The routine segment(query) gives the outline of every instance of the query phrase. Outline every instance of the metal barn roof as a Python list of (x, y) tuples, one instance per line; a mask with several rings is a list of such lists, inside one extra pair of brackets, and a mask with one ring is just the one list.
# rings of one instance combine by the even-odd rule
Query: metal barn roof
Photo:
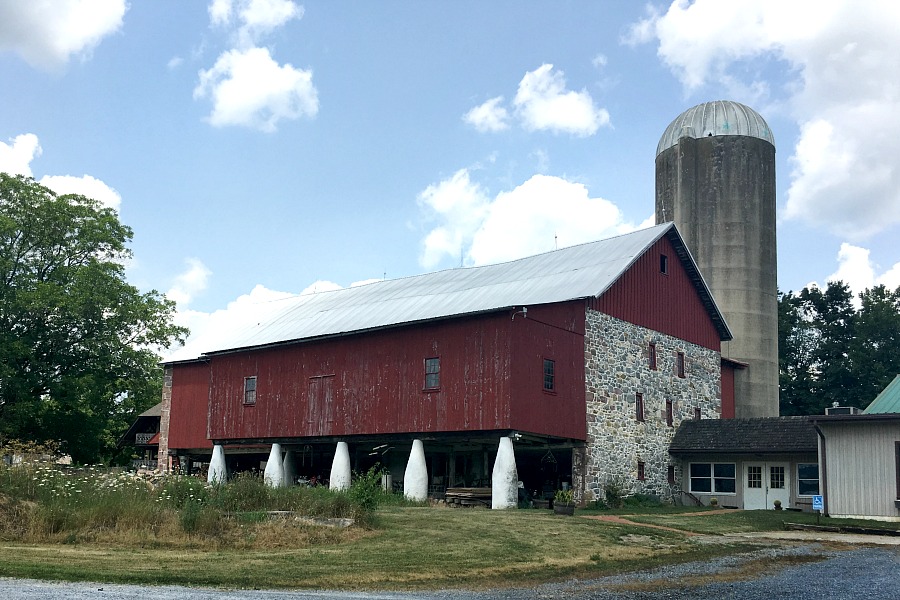
[(863, 412), (863, 414), (891, 414), (900, 413), (900, 375), (897, 375), (893, 380), (870, 404)]
[(268, 320), (240, 333), (218, 348), (210, 348), (205, 355), (371, 330), (406, 324), (532, 305), (545, 304), (598, 296), (608, 289), (651, 245), (665, 235), (673, 242), (724, 340), (732, 337), (696, 266), (673, 224), (667, 223), (604, 240), (574, 246), (504, 263), (477, 267), (453, 269), (398, 279), (381, 281), (344, 289), (302, 295), (285, 301), (285, 308)]

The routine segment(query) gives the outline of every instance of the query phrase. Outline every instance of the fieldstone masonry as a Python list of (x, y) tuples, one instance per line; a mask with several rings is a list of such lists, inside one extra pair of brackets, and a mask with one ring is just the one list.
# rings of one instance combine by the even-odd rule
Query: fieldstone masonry
[(172, 391), (172, 384), (173, 370), (172, 366), (166, 366), (164, 370), (164, 380), (162, 392), (161, 421), (160, 419), (159, 444), (157, 458), (157, 470), (165, 472), (170, 470), (168, 451), (168, 434), (170, 426)]
[[(680, 468), (667, 452), (675, 431), (682, 420), (695, 418), (695, 409), (699, 407), (701, 419), (719, 418), (721, 407), (721, 380), (720, 353), (670, 336), (617, 319), (600, 312), (588, 310), (586, 317), (585, 354), (586, 373), (587, 439), (584, 478), (584, 502), (604, 497), (607, 484), (617, 485), (625, 494), (650, 494), (671, 500), (675, 490), (681, 490)], [(677, 352), (685, 354), (685, 378), (677, 377)], [(636, 396), (643, 393), (644, 422), (636, 418)], [(656, 342), (657, 368), (652, 370), (649, 363), (649, 344)], [(667, 425), (666, 400), (672, 402), (672, 426)], [(644, 480), (638, 480), (638, 462), (644, 463)], [(670, 464), (675, 467), (675, 483), (668, 482)]]

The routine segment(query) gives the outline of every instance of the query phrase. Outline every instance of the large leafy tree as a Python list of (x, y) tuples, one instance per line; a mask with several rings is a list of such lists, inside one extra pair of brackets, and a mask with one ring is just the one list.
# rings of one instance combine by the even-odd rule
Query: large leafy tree
[(58, 195), (30, 178), (0, 174), (0, 436), (37, 441), (55, 440), (79, 462), (109, 459), (114, 451), (115, 441), (135, 414), (158, 402), (161, 376), (155, 349), (167, 347), (188, 333), (173, 324), (174, 304), (155, 291), (142, 293), (125, 280), (124, 265), (130, 256), (131, 229), (119, 222), (117, 212), (81, 195)]
[(832, 282), (824, 289), (812, 285), (797, 293), (787, 292), (779, 296), (779, 346), (781, 415), (824, 414), (824, 409), (834, 404), (864, 408), (900, 371), (900, 287), (894, 292), (880, 285), (860, 293), (859, 309), (855, 307), (849, 286), (840, 281)]

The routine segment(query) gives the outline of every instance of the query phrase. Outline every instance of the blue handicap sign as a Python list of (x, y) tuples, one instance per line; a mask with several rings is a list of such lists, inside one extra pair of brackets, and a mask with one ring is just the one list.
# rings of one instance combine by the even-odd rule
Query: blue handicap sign
[(812, 506), (813, 510), (817, 510), (820, 511), (824, 509), (823, 495), (813, 495), (812, 498)]

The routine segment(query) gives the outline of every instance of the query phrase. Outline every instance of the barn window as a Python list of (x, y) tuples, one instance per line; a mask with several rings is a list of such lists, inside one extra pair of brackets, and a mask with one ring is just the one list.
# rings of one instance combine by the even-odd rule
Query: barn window
[(637, 421), (642, 422), (645, 420), (644, 411), (644, 401), (642, 393), (636, 393), (635, 400), (635, 417)]
[(655, 342), (650, 342), (648, 350), (649, 366), (650, 370), (657, 370), (657, 348)]
[(685, 365), (685, 356), (684, 352), (677, 352), (676, 365), (677, 376), (680, 378), (686, 378)]
[(660, 268), (660, 272), (663, 274), (668, 274), (668, 257), (664, 254), (660, 254), (660, 262), (659, 260)]
[(637, 479), (641, 481), (645, 481), (645, 463), (642, 461), (638, 461), (637, 466)]
[(801, 463), (797, 465), (798, 478), (798, 495), (803, 496), (808, 496), (819, 495), (819, 468), (817, 463)]
[(257, 396), (256, 392), (257, 388), (257, 377), (255, 376), (244, 378), (244, 394), (243, 403), (246, 405), (255, 405)]
[(674, 465), (669, 465), (667, 468), (667, 481), (669, 485), (674, 485), (676, 482), (676, 474)]
[(666, 423), (668, 427), (673, 427), (673, 404), (671, 399), (667, 399), (665, 405), (665, 415)]
[(708, 493), (733, 494), (736, 490), (735, 463), (691, 463), (689, 467), (690, 477), (690, 492), (695, 493)]
[(555, 391), (555, 360), (545, 359), (543, 361), (543, 389), (546, 391)]
[(702, 412), (700, 407), (694, 407), (694, 420), (701, 420), (702, 416)]
[(425, 359), (425, 389), (437, 389), (440, 385), (440, 357), (434, 357)]

